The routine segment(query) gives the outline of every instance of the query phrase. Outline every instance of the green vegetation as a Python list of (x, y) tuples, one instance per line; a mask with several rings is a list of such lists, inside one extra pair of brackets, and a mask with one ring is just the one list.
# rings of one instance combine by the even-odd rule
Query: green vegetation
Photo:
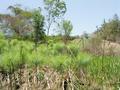
[[(119, 57), (115, 56), (98, 56), (94, 55), (81, 51), (81, 47), (78, 45), (82, 43), (81, 41), (79, 44), (74, 44), (73, 42), (75, 41), (70, 41), (72, 42), (68, 43), (67, 47), (60, 41), (47, 46), (44, 44), (39, 45), (37, 48), (37, 53), (34, 49), (34, 43), (30, 41), (25, 41), (21, 40), (13, 39), (11, 41), (4, 39), (4, 38), (1, 34), (0, 45), (0, 51), (1, 49), (0, 58), (1, 56), (0, 63), (0, 69), (2, 73), (3, 71), (11, 75), (15, 74), (16, 75), (15, 78), (20, 78), (16, 76), (19, 69), (20, 69), (27, 73), (27, 71), (30, 73), (32, 73), (28, 76), (31, 76), (32, 75), (33, 71), (31, 71), (32, 68), (38, 70), (38, 68), (40, 68), (39, 71), (35, 71), (36, 72), (35, 74), (39, 76), (39, 79), (36, 80), (40, 81), (45, 80), (47, 81), (44, 76), (47, 73), (49, 73), (49, 69), (51, 68), (54, 70), (50, 72), (55, 72), (57, 73), (59, 78), (59, 73), (62, 74), (61, 80), (64, 80), (64, 75), (66, 75), (66, 72), (71, 72), (72, 77), (68, 75), (67, 77), (71, 78), (72, 82), (70, 82), (76, 86), (71, 87), (73, 88), (80, 89), (85, 89), (91, 88), (91, 90), (97, 88), (95, 89), (109, 88), (107, 89), (113, 88), (117, 88), (119, 85), (119, 80), (120, 72), (119, 74), (120, 66), (119, 67), (120, 63)], [(47, 67), (47, 68), (48, 71), (41, 70)], [(30, 82), (28, 83), (25, 81), (28, 85)]]
[(119, 18), (117, 14), (115, 14), (114, 17), (107, 22), (104, 20), (104, 23), (100, 26), (102, 27), (98, 28), (98, 31), (101, 35), (103, 39), (115, 42), (119, 42), (120, 41), (119, 37), (120, 39), (120, 22)]
[(34, 39), (36, 45), (36, 47), (39, 41), (43, 41), (45, 38), (45, 31), (43, 27), (44, 27), (44, 16), (40, 14), (42, 13), (39, 11), (35, 11), (33, 16), (34, 26), (35, 30), (34, 31), (34, 37), (35, 41)]
[(44, 7), (46, 12), (47, 12), (46, 19), (46, 25), (47, 35), (49, 35), (49, 33), (53, 24), (55, 24), (63, 17), (67, 10), (65, 2), (62, 0), (43, 0), (45, 5)]
[[(17, 5), (13, 6), (8, 6), (12, 14), (0, 14), (0, 73), (0, 90), (63, 90), (117, 90), (120, 86), (120, 47), (119, 43), (120, 33), (120, 22), (119, 17), (115, 14), (114, 18), (107, 22), (106, 21), (98, 28), (96, 32), (90, 35), (85, 32), (82, 36), (77, 36), (71, 37), (71, 33), (73, 30), (73, 26), (70, 20), (63, 19), (67, 9), (64, 1), (60, 0), (44, 0), (44, 4), (46, 15), (43, 14), (41, 8), (33, 10), (27, 10)], [(60, 33), (54, 33), (58, 35), (49, 35), (49, 31), (54, 29)]]
[(67, 42), (70, 37), (71, 32), (73, 29), (72, 23), (68, 20), (64, 20), (61, 22), (61, 26), (59, 23), (60, 33), (63, 37), (63, 40), (64, 44), (67, 44)]

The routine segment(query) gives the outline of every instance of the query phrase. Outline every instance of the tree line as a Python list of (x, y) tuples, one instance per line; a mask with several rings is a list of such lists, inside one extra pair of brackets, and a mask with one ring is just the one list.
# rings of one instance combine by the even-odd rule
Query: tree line
[(102, 39), (115, 42), (119, 42), (120, 44), (120, 20), (117, 14), (115, 14), (112, 19), (109, 19), (106, 23), (105, 19), (103, 23), (98, 29), (97, 27), (97, 31), (95, 33), (99, 34)]
[[(69, 20), (64, 19), (64, 16), (67, 10), (66, 3), (62, 0), (43, 0), (44, 4), (44, 9), (42, 9), (39, 7), (38, 9), (30, 10), (29, 10), (22, 8), (22, 6), (17, 4), (17, 5), (10, 6), (6, 9), (10, 10), (10, 13), (8, 14), (0, 14), (0, 29), (4, 32), (6, 33), (8, 29), (13, 33), (12, 37), (22, 39), (30, 39), (36, 42), (38, 42), (46, 39), (46, 37), (50, 35), (50, 31), (54, 31), (52, 30), (56, 29), (56, 31), (60, 33), (60, 35), (64, 36), (65, 38), (69, 36), (73, 28), (71, 21)], [(7, 38), (8, 37), (10, 37), (8, 32)], [(43, 15), (43, 13), (44, 12), (47, 14)], [(59, 30), (61, 31), (58, 31)]]

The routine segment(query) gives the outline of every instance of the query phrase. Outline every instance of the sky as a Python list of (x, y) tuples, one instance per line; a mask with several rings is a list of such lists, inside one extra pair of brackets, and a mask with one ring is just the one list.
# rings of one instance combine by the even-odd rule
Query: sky
[[(67, 7), (67, 12), (65, 16), (65, 19), (71, 20), (71, 21), (73, 25), (73, 30), (72, 35), (80, 35), (84, 33), (84, 32), (91, 33), (95, 31), (96, 30), (96, 26), (100, 26), (103, 22), (105, 20), (103, 19), (108, 20), (113, 17), (114, 14), (117, 14), (120, 18), (120, 0), (65, 0)], [(11, 5), (20, 4), (22, 5), (22, 7), (30, 9), (38, 8), (39, 7), (43, 7), (43, 0), (0, 0), (0, 13), (6, 13), (8, 12), (7, 7)]]

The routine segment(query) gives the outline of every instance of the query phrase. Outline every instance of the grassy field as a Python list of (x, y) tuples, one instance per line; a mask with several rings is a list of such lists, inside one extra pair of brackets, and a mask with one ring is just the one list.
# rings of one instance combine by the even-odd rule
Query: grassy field
[[(72, 88), (75, 90), (118, 90), (118, 89), (120, 85), (120, 57), (118, 56), (112, 56), (100, 55), (98, 56), (90, 53), (84, 52), (82, 50), (82, 43), (80, 42), (75, 43), (74, 41), (70, 41), (66, 47), (62, 42), (58, 42), (50, 41), (51, 42), (49, 45), (43, 44), (40, 45), (36, 48), (33, 42), (14, 39), (10, 40), (7, 40), (2, 37), (1, 36), (0, 43), (0, 73), (1, 71), (0, 78), (0, 87), (2, 90), (6, 90), (6, 89), (11, 87), (12, 89), (10, 90), (14, 90), (15, 85), (19, 86), (19, 90), (24, 90), (26, 86), (30, 90), (46, 90), (51, 88), (51, 90), (62, 90), (63, 85), (67, 80), (67, 88)], [(6, 81), (8, 77), (9, 81)], [(10, 81), (12, 84), (9, 85)], [(14, 78), (10, 78), (10, 76), (12, 77)], [(29, 78), (31, 77), (32, 79)]]

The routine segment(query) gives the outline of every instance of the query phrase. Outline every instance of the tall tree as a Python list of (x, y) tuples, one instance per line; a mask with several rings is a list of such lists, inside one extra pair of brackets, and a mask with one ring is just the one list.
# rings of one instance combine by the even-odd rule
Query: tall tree
[(49, 35), (49, 32), (51, 27), (54, 22), (58, 22), (56, 21), (65, 14), (67, 9), (66, 10), (66, 5), (64, 1), (62, 0), (44, 0), (45, 8), (47, 14), (46, 17), (46, 23), (47, 35)]
[(67, 42), (70, 36), (72, 29), (73, 31), (73, 26), (71, 22), (72, 21), (67, 20), (63, 20), (60, 25), (59, 25), (61, 29), (61, 33), (63, 36), (64, 43), (67, 44)]
[(45, 40), (45, 31), (43, 27), (44, 27), (44, 17), (41, 13), (41, 11), (37, 10), (34, 11), (33, 20), (34, 23), (33, 24), (35, 30), (34, 31), (34, 38), (35, 44), (37, 47), (38, 42), (41, 41)]

